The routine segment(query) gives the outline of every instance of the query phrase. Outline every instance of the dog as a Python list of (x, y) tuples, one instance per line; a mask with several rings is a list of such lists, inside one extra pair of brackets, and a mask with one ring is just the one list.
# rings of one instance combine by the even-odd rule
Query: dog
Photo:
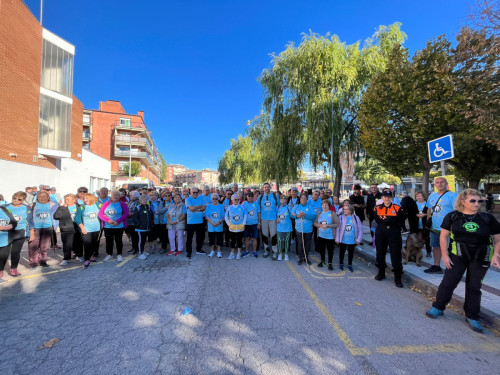
[(414, 261), (419, 268), (421, 266), (420, 262), (422, 258), (422, 249), (425, 244), (425, 241), (423, 237), (422, 233), (412, 233), (408, 235), (406, 240), (405, 251), (403, 255), (405, 259), (404, 263), (405, 265), (410, 261)]

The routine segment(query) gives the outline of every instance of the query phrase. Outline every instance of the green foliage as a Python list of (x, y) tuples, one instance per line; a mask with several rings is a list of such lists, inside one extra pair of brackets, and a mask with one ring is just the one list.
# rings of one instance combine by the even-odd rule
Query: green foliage
[[(138, 161), (132, 161), (131, 166), (131, 171), (130, 176), (133, 177), (137, 176), (140, 174), (141, 170), (141, 163)], [(129, 168), (130, 164), (128, 162), (126, 165), (125, 163), (123, 170), (123, 174), (127, 176), (129, 175)]]
[(259, 152), (255, 149), (253, 141), (250, 137), (242, 137), (241, 135), (236, 139), (231, 139), (231, 148), (225, 152), (223, 156), (219, 161), (218, 167), (219, 175), (219, 182), (223, 184), (228, 184), (232, 182), (241, 182), (245, 184), (258, 181), (258, 167), (257, 169)]
[(355, 164), (354, 172), (355, 176), (359, 179), (363, 181), (368, 184), (376, 184), (378, 185), (384, 182), (388, 184), (395, 184), (399, 185), (402, 181), (397, 177), (392, 175), (384, 168), (380, 162), (372, 158), (367, 158)]

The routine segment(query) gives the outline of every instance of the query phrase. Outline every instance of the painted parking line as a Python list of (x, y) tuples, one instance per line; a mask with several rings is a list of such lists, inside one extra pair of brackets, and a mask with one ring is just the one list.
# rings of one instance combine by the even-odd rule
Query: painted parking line
[(130, 255), (128, 256), (121, 262), (120, 261), (118, 265), (115, 266), (118, 268), (122, 267), (124, 265), (136, 256), (134, 255)]
[(469, 346), (460, 344), (449, 343), (441, 344), (417, 345), (383, 346), (372, 348), (357, 347), (333, 316), (327, 308), (294, 266), (291, 262), (287, 262), (287, 265), (331, 326), (348, 351), (354, 356), (385, 355), (410, 354), (443, 353), (464, 353), (475, 352), (500, 353), (500, 345), (497, 343), (486, 343), (478, 345), (473, 345)]

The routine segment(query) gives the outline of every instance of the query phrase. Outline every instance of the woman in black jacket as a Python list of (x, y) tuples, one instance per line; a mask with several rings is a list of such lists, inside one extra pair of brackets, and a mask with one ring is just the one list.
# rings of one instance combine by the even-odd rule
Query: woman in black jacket
[(67, 265), (72, 256), (72, 252), (74, 248), (75, 235), (79, 236), (79, 231), (75, 222), (74, 222), (77, 211), (78, 213), (79, 206), (76, 202), (76, 196), (73, 194), (68, 194), (64, 196), (65, 204), (58, 207), (54, 214), (54, 219), (59, 220), (59, 225), (63, 247), (64, 258), (60, 265), (63, 266)]
[(154, 223), (154, 212), (150, 205), (148, 205), (148, 196), (142, 194), (139, 198), (140, 204), (134, 208), (132, 219), (135, 229), (139, 236), (139, 254), (138, 258), (143, 260), (147, 259), (148, 253), (144, 251), (145, 244), (148, 236), (148, 233), (151, 229)]

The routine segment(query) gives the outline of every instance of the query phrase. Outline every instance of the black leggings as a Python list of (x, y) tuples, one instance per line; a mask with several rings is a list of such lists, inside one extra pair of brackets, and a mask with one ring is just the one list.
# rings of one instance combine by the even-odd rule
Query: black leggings
[(139, 247), (139, 238), (138, 234), (135, 230), (135, 226), (129, 224), (125, 230), (125, 234), (126, 233), (130, 235), (130, 240), (132, 245), (132, 249), (136, 251), (138, 251)]
[(138, 238), (139, 246), (138, 250), (140, 254), (144, 253), (145, 244), (149, 234), (149, 230), (147, 231), (140, 231), (135, 233), (138, 233)]
[(345, 251), (347, 250), (348, 252), (348, 265), (352, 265), (353, 258), (354, 254), (355, 245), (353, 244), (347, 244), (341, 243), (340, 245), (339, 260), (339, 264), (343, 264), (344, 260)]
[(97, 232), (88, 232), (87, 234), (83, 234), (82, 237), (84, 249), (84, 260), (86, 261), (90, 260), (93, 255), (98, 251), (99, 245), (99, 237), (100, 231), (95, 231)]
[(64, 260), (70, 260), (71, 258), (73, 248), (74, 238), (74, 232), (61, 232), (61, 237), (63, 248)]
[(113, 241), (116, 245), (117, 255), (121, 255), (123, 248), (123, 243), (122, 239), (124, 230), (124, 228), (104, 228), (104, 232), (106, 239), (106, 253), (109, 255), (113, 255)]
[(158, 235), (161, 242), (161, 247), (164, 251), (165, 250), (167, 249), (168, 239), (168, 232), (165, 224), (160, 224), (160, 226), (158, 229)]
[(11, 245), (7, 245), (7, 246), (0, 247), (0, 271), (3, 271), (6, 263), (7, 262), (10, 251)]
[(318, 244), (317, 252), (319, 252), (320, 253), (322, 262), (325, 262), (325, 246), (328, 252), (328, 263), (331, 264), (333, 259), (334, 247), (335, 243), (333, 239), (326, 239), (321, 237), (317, 237), (317, 246)]
[(18, 265), (20, 261), (20, 257), (21, 251), (26, 239), (25, 237), (13, 240), (11, 247), (10, 253), (11, 255), (11, 269), (17, 269)]

